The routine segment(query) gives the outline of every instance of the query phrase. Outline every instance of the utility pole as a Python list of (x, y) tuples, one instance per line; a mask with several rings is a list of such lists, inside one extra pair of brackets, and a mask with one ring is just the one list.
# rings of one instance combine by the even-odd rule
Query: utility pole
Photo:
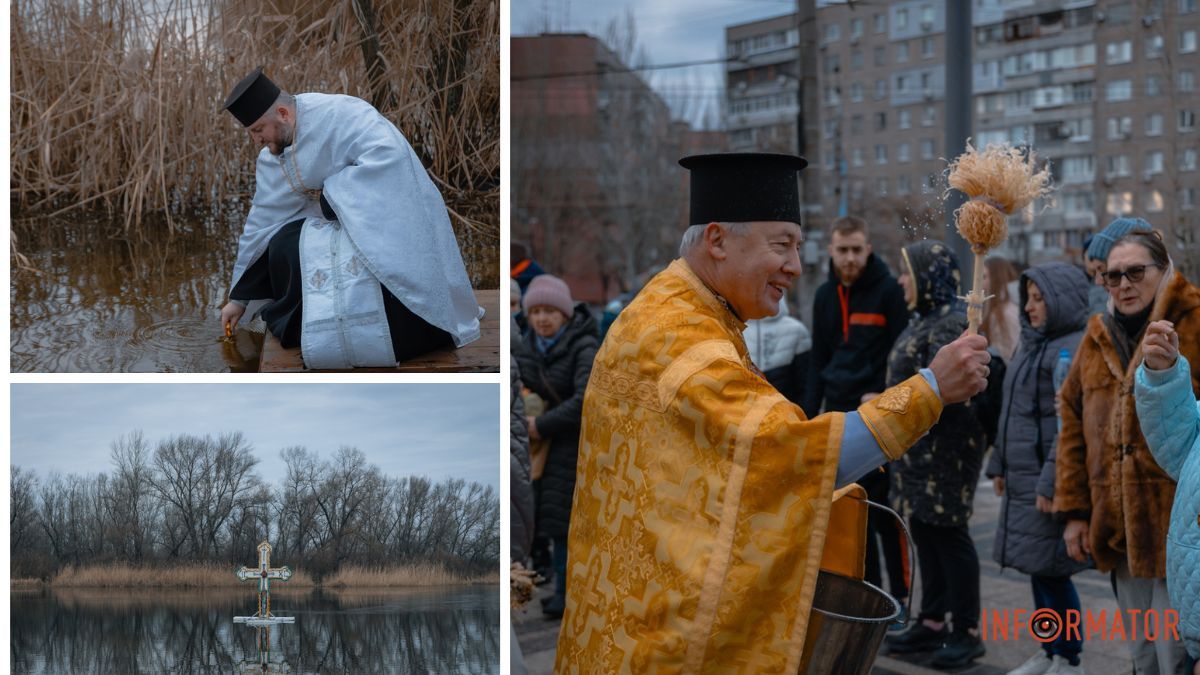
[[(946, 47), (944, 96), (945, 106), (945, 129), (944, 146), (947, 159), (953, 159), (964, 151), (972, 127), (971, 104), (973, 89), (972, 46), (972, 2), (960, 0), (945, 0)], [(973, 273), (973, 255), (968, 244), (957, 231), (953, 212), (967, 200), (964, 193), (951, 189), (944, 200), (944, 214), (946, 225), (945, 240), (958, 257), (964, 279), (970, 278)]]

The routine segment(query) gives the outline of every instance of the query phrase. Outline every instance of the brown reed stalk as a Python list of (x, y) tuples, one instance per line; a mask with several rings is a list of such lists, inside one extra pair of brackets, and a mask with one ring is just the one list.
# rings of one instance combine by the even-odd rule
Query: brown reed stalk
[[(68, 566), (61, 570), (51, 581), (53, 587), (118, 588), (201, 588), (238, 587), (246, 585), (235, 576), (235, 567), (195, 563), (182, 563), (170, 566), (159, 565), (147, 566), (137, 566), (124, 563), (111, 563), (78, 567)], [(293, 577), (285, 585), (292, 587), (310, 587), (315, 585), (311, 576), (303, 570), (293, 570)]]
[(139, 231), (145, 218), (157, 216), (173, 226), (172, 214), (208, 211), (236, 200), (245, 205), (252, 190), (255, 149), (240, 126), (220, 108), (232, 84), (257, 65), (264, 65), (273, 79), (292, 92), (316, 91), (351, 94), (374, 102), (401, 129), (443, 192), (459, 235), (469, 231), (499, 243), (499, 6), (497, 0), (174, 0), (15, 0), (11, 6), (11, 197), (18, 211), (56, 215), (80, 209), (99, 209), (122, 220), (127, 235)]
[(489, 583), (499, 583), (499, 574), (470, 577), (451, 572), (442, 566), (430, 563), (415, 564), (384, 567), (367, 567), (355, 565), (342, 566), (337, 572), (323, 580), (323, 588), (352, 588), (451, 585), (459, 585)]

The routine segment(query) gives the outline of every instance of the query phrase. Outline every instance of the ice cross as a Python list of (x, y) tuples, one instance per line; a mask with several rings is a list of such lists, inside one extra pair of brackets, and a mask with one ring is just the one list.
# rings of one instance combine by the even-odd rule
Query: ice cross
[(257, 568), (243, 567), (237, 571), (237, 577), (243, 581), (257, 579), (259, 583), (258, 591), (259, 595), (259, 608), (255, 618), (262, 619), (271, 619), (270, 606), (270, 580), (275, 579), (285, 582), (291, 578), (292, 572), (290, 568), (286, 566), (275, 568), (270, 568), (270, 553), (272, 549), (271, 545), (265, 540), (256, 547), (259, 552), (259, 564)]

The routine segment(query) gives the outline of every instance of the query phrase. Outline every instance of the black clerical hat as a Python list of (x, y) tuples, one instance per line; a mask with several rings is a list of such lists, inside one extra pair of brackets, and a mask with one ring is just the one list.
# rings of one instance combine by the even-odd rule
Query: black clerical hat
[(807, 161), (800, 156), (765, 153), (723, 153), (690, 156), (679, 160), (679, 164), (691, 171), (690, 210), (689, 224), (706, 224), (710, 222), (784, 221), (801, 224), (797, 172), (807, 166)]
[(244, 127), (249, 127), (263, 115), (279, 97), (281, 91), (262, 71), (262, 67), (258, 67), (236, 85), (225, 101), (224, 108), (234, 115)]

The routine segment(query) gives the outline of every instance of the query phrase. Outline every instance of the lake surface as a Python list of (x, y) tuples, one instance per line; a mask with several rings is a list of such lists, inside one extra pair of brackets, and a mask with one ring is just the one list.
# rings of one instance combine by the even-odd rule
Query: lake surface
[[(256, 370), (262, 343), (261, 321), (226, 342), (218, 316), (229, 286), (241, 221), (236, 218), (176, 221), (177, 233), (169, 235), (164, 226), (146, 226), (146, 237), (125, 237), (116, 223), (31, 220), (16, 222), (16, 250), (28, 258), (32, 271), (19, 270), (14, 262), (10, 292), (11, 372), (250, 372)], [(499, 274), (498, 245), (468, 231), (460, 239), (461, 252), (468, 263), (468, 275), (476, 288), (495, 288)]]
[(499, 673), (499, 587), (491, 586), (433, 588), (399, 592), (361, 591), (271, 592), (272, 613), (297, 618), (294, 624), (273, 626), (268, 636), (259, 629), (232, 622), (233, 617), (254, 614), (257, 600), (255, 592), (230, 589), (179, 592), (79, 589), (11, 592), (10, 664), (13, 675), (91, 674), (164, 674), (294, 673), (298, 674)]

